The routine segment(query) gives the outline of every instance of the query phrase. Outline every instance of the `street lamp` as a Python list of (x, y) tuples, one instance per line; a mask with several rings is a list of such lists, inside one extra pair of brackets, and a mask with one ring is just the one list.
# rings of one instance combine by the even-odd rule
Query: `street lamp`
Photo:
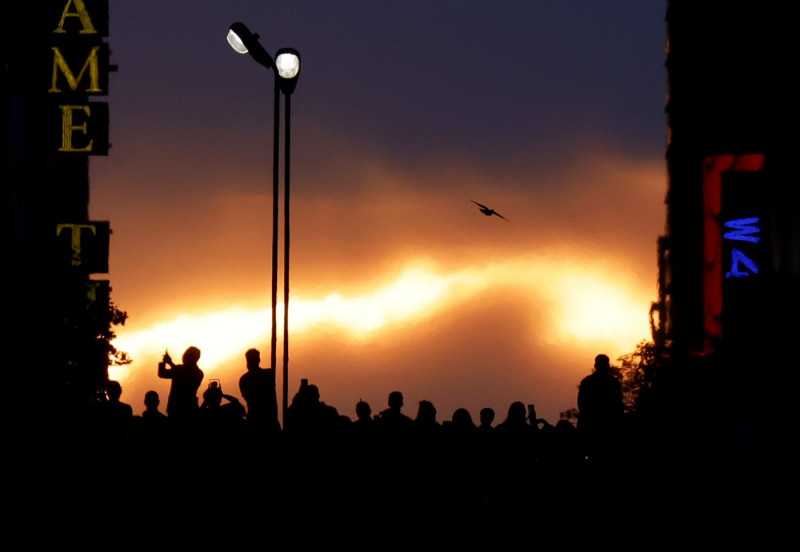
[(288, 363), (289, 341), (289, 262), (290, 240), (290, 131), (291, 95), (296, 86), (300, 70), (300, 57), (298, 52), (291, 48), (283, 48), (278, 50), (275, 60), (280, 90), (285, 95), (284, 106), (284, 145), (285, 149), (284, 172), (284, 190), (285, 194), (284, 201), (284, 299), (283, 369), (283, 419), (286, 419), (288, 399)]
[(240, 54), (249, 54), (255, 61), (268, 69), (273, 70), (274, 82), (273, 141), (273, 219), (272, 242), (272, 284), (271, 297), (272, 305), (270, 367), (276, 370), (276, 313), (277, 291), (278, 241), (278, 210), (280, 117), (279, 110), (280, 101), (278, 91), (282, 92), (285, 97), (285, 201), (284, 205), (285, 227), (284, 262), (284, 336), (283, 359), (283, 402), (282, 415), (285, 426), (288, 403), (288, 310), (289, 282), (289, 214), (290, 179), (290, 97), (296, 86), (300, 68), (300, 57), (298, 52), (290, 47), (278, 50), (275, 61), (265, 50), (258, 40), (259, 34), (250, 32), (243, 23), (237, 22), (230, 26), (227, 39), (232, 48)]
[(251, 33), (243, 23), (237, 22), (231, 25), (227, 35), (227, 39), (232, 48), (238, 53), (243, 54), (249, 53), (254, 60), (268, 69), (274, 68), (274, 63), (271, 57), (262, 46), (258, 40), (259, 36), (257, 33)]
[[(278, 213), (279, 161), (279, 113), (278, 74), (274, 71), (274, 99), (273, 122), (273, 206), (271, 296), (271, 305), (272, 309), (271, 322), (270, 369), (276, 369), (276, 343), (277, 339), (276, 322), (277, 287), (278, 245)], [(227, 36), (228, 42), (237, 53), (250, 55), (256, 62), (270, 70), (275, 70), (275, 65), (273, 59), (258, 41), (259, 35), (250, 32), (248, 28), (241, 22), (236, 22), (230, 26)]]
[(300, 57), (298, 51), (292, 48), (282, 48), (277, 51), (275, 62), (280, 80), (279, 86), (284, 94), (288, 96), (294, 91), (299, 76), (300, 68)]

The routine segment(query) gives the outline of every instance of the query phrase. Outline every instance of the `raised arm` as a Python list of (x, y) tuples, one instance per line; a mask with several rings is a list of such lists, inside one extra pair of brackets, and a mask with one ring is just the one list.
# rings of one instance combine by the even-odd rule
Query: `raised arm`
[(158, 377), (166, 379), (172, 379), (173, 375), (173, 370), (175, 366), (171, 358), (166, 351), (160, 363), (159, 361), (158, 368)]

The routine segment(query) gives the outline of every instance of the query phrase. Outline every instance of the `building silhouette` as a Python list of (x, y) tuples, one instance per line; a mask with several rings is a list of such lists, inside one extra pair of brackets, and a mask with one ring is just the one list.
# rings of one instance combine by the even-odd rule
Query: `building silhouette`
[(7, 263), (10, 373), (19, 380), (20, 390), (35, 393), (42, 404), (68, 406), (102, 398), (108, 376), (110, 332), (114, 314), (110, 300), (110, 282), (102, 277), (108, 273), (109, 222), (91, 220), (89, 213), (89, 163), (92, 155), (108, 155), (109, 105), (102, 100), (108, 93), (108, 74), (115, 69), (109, 63), (107, 0), (87, 0), (83, 2), (26, 3), (13, 6), (3, 21), (3, 76), (5, 148), (3, 175), (7, 212), (6, 237), (11, 256)]
[(659, 298), (651, 312), (656, 343), (669, 351), (670, 359), (677, 364), (697, 366), (700, 372), (682, 374), (686, 385), (699, 376), (707, 378), (703, 390), (719, 389), (725, 400), (720, 406), (746, 403), (750, 409), (779, 401), (774, 376), (783, 377), (793, 362), (787, 348), (797, 334), (800, 285), (800, 235), (797, 177), (790, 169), (793, 141), (789, 121), (796, 117), (796, 100), (789, 98), (788, 76), (791, 71), (788, 25), (791, 20), (785, 6), (772, 2), (749, 0), (670, 0), (667, 4), (666, 68), (668, 77), (666, 158), (668, 171), (665, 234), (658, 240)]

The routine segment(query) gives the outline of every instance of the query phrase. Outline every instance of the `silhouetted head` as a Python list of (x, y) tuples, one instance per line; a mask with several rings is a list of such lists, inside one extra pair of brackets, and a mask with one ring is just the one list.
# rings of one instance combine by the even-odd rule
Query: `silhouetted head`
[(425, 400), (421, 400), (419, 403), (418, 411), (416, 420), (424, 422), (436, 422), (436, 410), (432, 402)]
[(356, 406), (356, 413), (359, 420), (370, 419), (372, 411), (370, 406), (367, 402), (363, 401), (359, 401)]
[(222, 404), (223, 393), (221, 388), (217, 382), (211, 382), (207, 390), (204, 392), (203, 397), (204, 403), (210, 406), (218, 406)]
[(248, 369), (255, 368), (259, 368), (261, 359), (259, 350), (252, 348), (247, 350), (245, 354), (246, 360), (246, 364)]
[(190, 346), (184, 351), (182, 359), (184, 365), (188, 364), (195, 365), (199, 360), (201, 355), (201, 351), (196, 346)]
[(108, 381), (106, 385), (106, 391), (107, 395), (110, 400), (115, 401), (119, 400), (121, 396), (122, 390), (120, 383), (116, 381)]
[(608, 372), (610, 367), (610, 361), (608, 356), (604, 354), (600, 354), (595, 357), (595, 361), (594, 365), (596, 372)]
[(470, 413), (466, 408), (459, 408), (454, 411), (452, 418), (452, 422), (454, 426), (461, 427), (475, 427), (475, 426)]
[(495, 416), (495, 411), (491, 408), (487, 407), (480, 410), (479, 416), (480, 420), (480, 424), (484, 426), (490, 426), (494, 422)]
[(526, 422), (526, 408), (524, 403), (520, 401), (514, 401), (509, 407), (507, 418), (507, 421), (516, 422)]
[(305, 396), (307, 401), (312, 403), (319, 402), (320, 398), (320, 393), (318, 388), (315, 384), (311, 384), (306, 387)]
[(144, 403), (147, 409), (157, 409), (160, 403), (160, 399), (158, 393), (154, 390), (150, 390), (145, 393), (144, 399)]
[(394, 391), (389, 394), (388, 403), (389, 407), (393, 409), (399, 410), (403, 405), (403, 394), (399, 391)]

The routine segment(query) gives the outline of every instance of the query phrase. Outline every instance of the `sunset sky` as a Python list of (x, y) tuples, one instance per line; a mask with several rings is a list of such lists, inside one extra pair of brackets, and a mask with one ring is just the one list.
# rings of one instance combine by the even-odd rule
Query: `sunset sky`
[[(272, 183), (272, 74), (249, 57), (236, 54), (224, 40), (230, 23), (243, 21), (272, 55), (280, 47), (295, 47), (302, 56), (301, 76), (292, 99), (290, 365), (289, 398), (304, 377), (320, 387), (322, 399), (353, 418), (358, 399), (368, 400), (375, 412), (385, 408), (390, 390), (404, 393), (407, 414), (414, 416), (420, 399), (434, 402), (441, 422), (463, 405), (477, 419), (480, 408), (492, 406), (501, 422), (513, 400), (535, 404), (539, 414), (555, 424), (560, 412), (576, 406), (577, 385), (601, 351), (615, 359), (649, 337), (648, 309), (657, 292), (656, 239), (663, 233), (665, 214), (665, 3), (636, 0), (529, 2), (454, 1), (143, 0), (110, 3), (110, 61), (120, 68), (110, 76), (110, 153), (91, 159), (90, 218), (111, 221), (110, 278), (113, 301), (130, 315), (116, 342), (135, 362), (110, 374), (123, 383), (123, 397), (140, 414), (146, 390), (158, 389), (165, 405), (170, 382), (158, 379), (155, 366), (166, 348), (176, 360), (188, 345), (200, 347), (206, 379), (220, 378), (224, 392), (237, 396), (247, 348), (258, 347), (269, 362)], [(488, 205), (510, 220), (483, 216), (471, 199)], [(279, 328), (278, 373), (282, 357)]]

